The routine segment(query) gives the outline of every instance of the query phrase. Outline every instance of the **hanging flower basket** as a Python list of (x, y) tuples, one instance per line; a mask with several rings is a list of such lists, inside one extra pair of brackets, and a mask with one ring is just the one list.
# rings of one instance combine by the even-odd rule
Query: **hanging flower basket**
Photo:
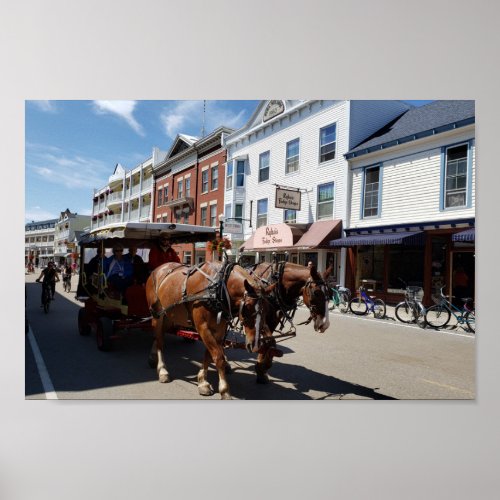
[(114, 211), (113, 210), (109, 210), (108, 213), (108, 215), (113, 215), (114, 213)]
[(94, 215), (92, 218), (93, 221), (96, 221), (97, 220), (97, 216)]
[(224, 238), (220, 239), (218, 238), (208, 242), (208, 247), (209, 251), (217, 251), (218, 255), (221, 256), (223, 252), (223, 250), (227, 250), (232, 248), (232, 246), (231, 242), (228, 238)]
[(98, 196), (95, 196), (93, 199), (94, 202), (97, 202), (98, 200)]
[(99, 196), (100, 199), (104, 199), (104, 193), (101, 193)]
[(107, 195), (109, 195), (110, 191), (108, 188), (105, 193)]
[(98, 215), (98, 218), (101, 219), (103, 218), (103, 214), (102, 213)]

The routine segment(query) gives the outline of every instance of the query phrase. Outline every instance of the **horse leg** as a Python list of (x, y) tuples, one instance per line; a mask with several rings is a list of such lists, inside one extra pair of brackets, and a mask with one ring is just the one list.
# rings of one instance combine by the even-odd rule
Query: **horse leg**
[(202, 364), (202, 368), (199, 371), (197, 377), (199, 394), (205, 396), (210, 396), (214, 394), (213, 388), (207, 379), (208, 365), (212, 362), (212, 358), (208, 349), (205, 350), (204, 359)]
[[(163, 349), (164, 345), (163, 330), (163, 322), (165, 318), (163, 315), (160, 319), (153, 319), (153, 325), (155, 333), (155, 341), (152, 348), (153, 350), (156, 344), (157, 366), (157, 371), (159, 378), (159, 383), (167, 383), (171, 381), (171, 379), (163, 359)], [(152, 352), (150, 356), (154, 353)]]
[(255, 368), (257, 375), (256, 382), (262, 384), (266, 384), (269, 382), (269, 378), (267, 374), (268, 370), (271, 368), (272, 364), (273, 357), (271, 353), (271, 349), (273, 344), (266, 344), (266, 346), (261, 353), (259, 352)]

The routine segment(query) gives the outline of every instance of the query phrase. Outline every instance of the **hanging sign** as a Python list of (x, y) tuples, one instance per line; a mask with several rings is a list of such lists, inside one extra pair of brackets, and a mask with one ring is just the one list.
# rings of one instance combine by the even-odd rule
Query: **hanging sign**
[(292, 210), (301, 210), (301, 194), (300, 190), (293, 190), (277, 187), (276, 190), (275, 204), (275, 208), (287, 209)]

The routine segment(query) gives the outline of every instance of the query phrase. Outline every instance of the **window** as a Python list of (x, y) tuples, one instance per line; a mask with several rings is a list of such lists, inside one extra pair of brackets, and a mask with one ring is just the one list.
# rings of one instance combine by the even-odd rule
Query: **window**
[(230, 204), (226, 204), (225, 207), (225, 218), (232, 218), (232, 205)]
[(210, 206), (210, 226), (215, 227), (217, 224), (217, 205), (215, 204)]
[(202, 172), (202, 187), (201, 192), (204, 193), (208, 192), (208, 169), (207, 169), (203, 171)]
[(185, 180), (185, 187), (186, 197), (190, 197), (190, 177), (187, 177)]
[(162, 205), (163, 203), (163, 196), (162, 198), (163, 193), (162, 189), (160, 189), (158, 190), (157, 205), (158, 207)]
[(206, 226), (207, 224), (207, 207), (205, 206), (203, 207), (201, 207), (200, 220), (200, 222), (202, 226)]
[(466, 206), (467, 196), (466, 197), (467, 185), (467, 173), (468, 151), (468, 146), (466, 144), (454, 147), (450, 147), (446, 151), (445, 193), (444, 202), (444, 208), (461, 207)]
[(268, 203), (268, 199), (266, 198), (267, 199), (262, 199), (257, 201), (257, 222), (256, 226), (257, 228), (262, 226), (267, 225)]
[(189, 251), (185, 251), (183, 255), (183, 263), (186, 265), (190, 266), (191, 264), (191, 252)]
[(216, 190), (218, 187), (218, 166), (216, 165), (211, 168), (211, 190)]
[(285, 170), (287, 174), (298, 171), (299, 169), (299, 148), (300, 144), (299, 139), (294, 139), (296, 140), (291, 141), (286, 144), (286, 168)]
[(334, 196), (334, 182), (324, 184), (318, 186), (317, 220), (324, 219), (329, 219), (333, 218)]
[(245, 165), (245, 161), (243, 160), (238, 160), (237, 162), (236, 177), (236, 186), (239, 187), (243, 187), (244, 185)]
[(183, 198), (183, 179), (179, 180), (177, 184), (178, 188), (177, 197), (178, 199)]
[(380, 166), (376, 166), (365, 169), (365, 177), (363, 203), (363, 217), (370, 217), (379, 215), (379, 199), (380, 177)]
[(293, 210), (287, 209), (285, 210), (284, 211), (284, 222), (292, 223), (296, 223), (296, 210)]
[(232, 161), (227, 163), (226, 180), (226, 190), (232, 189), (233, 185), (233, 165)]
[(328, 161), (335, 158), (336, 144), (336, 123), (320, 129), (320, 163)]
[(235, 204), (235, 218), (237, 219), (241, 219), (237, 222), (242, 222), (243, 214), (243, 204)]
[(165, 204), (168, 200), (168, 185), (164, 187), (164, 192), (163, 194), (164, 202)]
[(269, 180), (269, 166), (270, 152), (268, 151), (259, 155), (259, 182), (261, 182)]

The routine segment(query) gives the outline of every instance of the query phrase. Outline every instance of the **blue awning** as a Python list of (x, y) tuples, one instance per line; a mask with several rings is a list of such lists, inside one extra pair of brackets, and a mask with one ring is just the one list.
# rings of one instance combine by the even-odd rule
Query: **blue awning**
[(421, 231), (417, 232), (402, 232), (380, 233), (357, 235), (352, 235), (342, 238), (330, 241), (330, 247), (347, 247), (369, 245), (394, 245), (417, 246), (423, 246), (425, 243), (425, 233)]
[(452, 235), (452, 241), (457, 242), (474, 242), (475, 240), (475, 228), (471, 228), (466, 230)]

